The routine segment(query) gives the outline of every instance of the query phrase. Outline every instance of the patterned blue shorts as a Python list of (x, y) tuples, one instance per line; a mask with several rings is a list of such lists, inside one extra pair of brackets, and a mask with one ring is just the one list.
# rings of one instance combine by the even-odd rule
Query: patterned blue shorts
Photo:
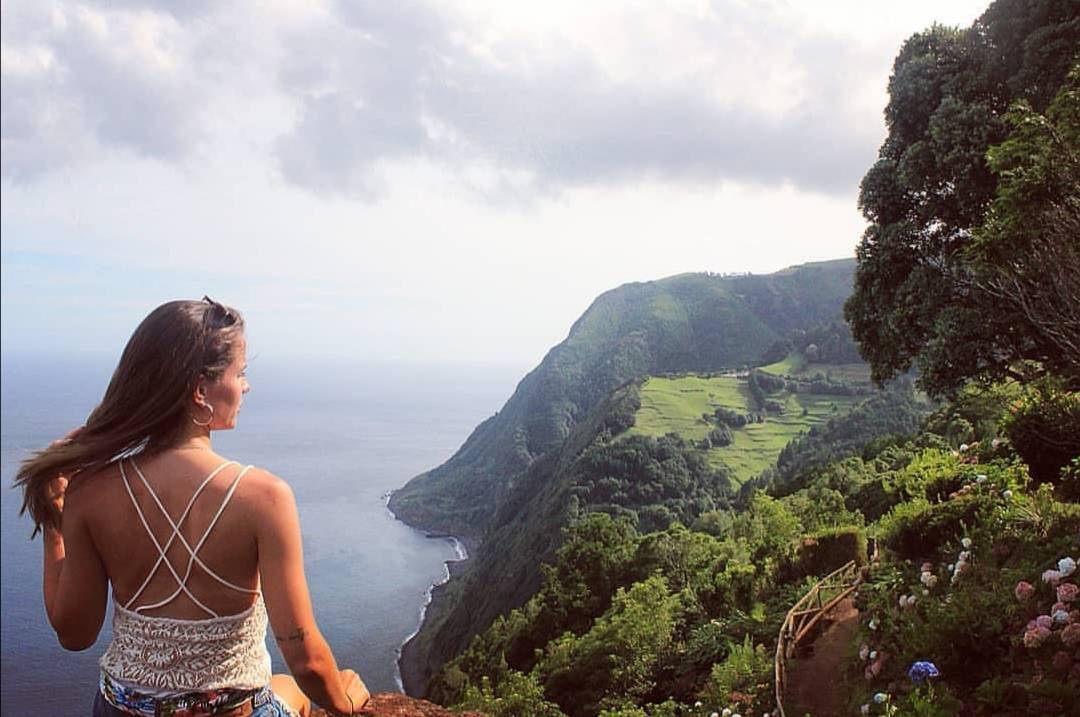
[(244, 704), (238, 707), (227, 707), (222, 711), (208, 711), (199, 707), (191, 708), (178, 707), (173, 700), (155, 700), (154, 698), (135, 694), (118, 695), (109, 690), (114, 701), (110, 701), (101, 690), (96, 693), (91, 717), (210, 717), (215, 715), (245, 717), (297, 717), (297, 715), (267, 686), (254, 692)]

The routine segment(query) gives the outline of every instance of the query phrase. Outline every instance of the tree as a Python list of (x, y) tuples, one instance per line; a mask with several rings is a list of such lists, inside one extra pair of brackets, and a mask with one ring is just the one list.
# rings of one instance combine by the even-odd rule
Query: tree
[(890, 80), (886, 120), (889, 133), (861, 186), (859, 205), (870, 224), (858, 248), (854, 293), (845, 306), (845, 315), (879, 384), (918, 363), (921, 385), (934, 395), (951, 394), (969, 378), (992, 379), (1007, 376), (1028, 380), (1030, 368), (1059, 367), (1060, 350), (1034, 326), (1004, 307), (985, 282), (978, 280), (979, 258), (971, 253), (974, 237), (988, 219), (988, 212), (999, 192), (999, 177), (986, 152), (1009, 139), (1014, 127), (1007, 112), (1015, 101), (1026, 100), (1040, 113), (1058, 93), (1076, 59), (1076, 47), (1080, 46), (1080, 18), (1076, 4), (1065, 0), (998, 0), (966, 31), (935, 26), (910, 38), (899, 51)]
[(1075, 66), (1044, 115), (1036, 112), (1026, 100), (1018, 103), (1007, 117), (1014, 130), (1008, 140), (990, 149), (987, 159), (999, 182), (997, 195), (968, 255), (976, 267), (974, 281), (976, 288), (998, 302), (1000, 309), (1023, 320), (1039, 338), (1051, 368), (1066, 376), (1080, 377), (1080, 65)]

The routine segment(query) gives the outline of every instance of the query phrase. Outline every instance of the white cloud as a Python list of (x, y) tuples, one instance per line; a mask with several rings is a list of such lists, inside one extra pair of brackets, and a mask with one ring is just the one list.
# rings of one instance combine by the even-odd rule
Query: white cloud
[(536, 362), (598, 294), (619, 284), (687, 271), (770, 271), (791, 263), (850, 255), (862, 229), (853, 189), (884, 133), (880, 114), (889, 67), (903, 37), (939, 18), (934, 7), (876, 3), (880, 17), (853, 4), (857, 24), (797, 2), (569, 3), (399, 4), (155, 2), (118, 3), (4, 2), (2, 22), (3, 139), (2, 220), (4, 351), (13, 346), (115, 349), (149, 308), (163, 300), (207, 293), (245, 309), (263, 353), (347, 353), (367, 358)]
[[(732, 180), (773, 185), (792, 182), (808, 190), (835, 194), (853, 189), (880, 135), (880, 122), (867, 122), (867, 97), (880, 97), (883, 70), (896, 48), (895, 38), (869, 45), (857, 27), (831, 27), (796, 3), (731, 1), (651, 3), (474, 4), (452, 9), (423, 3), (140, 4), (133, 1), (117, 4), (7, 4), (4, 10), (4, 177), (25, 178), (94, 159), (106, 148), (182, 164), (237, 131), (262, 138), (285, 180), (316, 192), (372, 199), (382, 196), (388, 164), (424, 159), (467, 173), (479, 165), (514, 176), (532, 192), (650, 178), (699, 183)], [(270, 117), (245, 108), (245, 103), (277, 110)]]

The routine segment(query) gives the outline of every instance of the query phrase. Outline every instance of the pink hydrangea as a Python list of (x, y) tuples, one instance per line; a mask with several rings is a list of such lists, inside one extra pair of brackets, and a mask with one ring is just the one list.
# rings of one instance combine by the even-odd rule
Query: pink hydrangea
[(1037, 627), (1041, 627), (1049, 629), (1053, 626), (1053, 620), (1051, 616), (1043, 614), (1036, 617), (1034, 621)]
[(1033, 649), (1040, 646), (1050, 637), (1051, 633), (1050, 629), (1042, 626), (1037, 626), (1026, 631), (1023, 637), (1023, 643), (1026, 648)]
[(1061, 639), (1063, 644), (1067, 647), (1072, 647), (1080, 645), (1080, 623), (1074, 622), (1066, 626), (1061, 633)]
[(1057, 586), (1057, 600), (1063, 603), (1070, 603), (1077, 599), (1078, 595), (1080, 595), (1080, 589), (1075, 584), (1069, 583), (1063, 583)]
[(1035, 593), (1035, 588), (1029, 583), (1025, 581), (1021, 581), (1016, 584), (1014, 593), (1018, 601), (1025, 602), (1029, 600)]
[(1046, 583), (1055, 586), (1059, 583), (1062, 577), (1061, 573), (1059, 571), (1052, 569), (1048, 569), (1042, 573), (1041, 579)]

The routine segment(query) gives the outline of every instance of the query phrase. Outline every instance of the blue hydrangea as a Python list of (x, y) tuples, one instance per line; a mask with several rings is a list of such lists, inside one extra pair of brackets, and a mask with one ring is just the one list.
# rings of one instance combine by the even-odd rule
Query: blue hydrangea
[(929, 661), (916, 661), (910, 667), (907, 674), (909, 678), (916, 684), (920, 684), (931, 678), (937, 677), (941, 674), (935, 664)]

